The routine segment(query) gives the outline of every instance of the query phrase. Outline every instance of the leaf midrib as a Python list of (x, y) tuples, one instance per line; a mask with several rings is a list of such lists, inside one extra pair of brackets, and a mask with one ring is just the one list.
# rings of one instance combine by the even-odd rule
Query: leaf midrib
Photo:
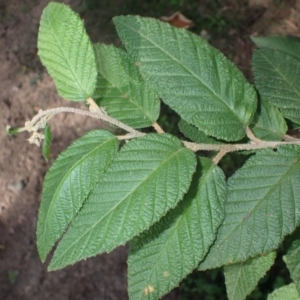
[[(157, 258), (155, 263), (153, 267), (151, 269), (150, 273), (147, 278), (146, 280), (142, 280), (147, 283), (152, 283), (150, 282), (150, 278), (151, 278), (160, 258), (171, 239), (175, 234), (177, 231), (176, 229), (178, 228), (183, 218), (186, 218), (185, 214), (189, 207), (184, 207), (184, 208), (177, 221), (170, 233), (168, 238), (166, 242), (161, 249), (157, 255), (158, 258)], [(212, 164), (211, 165), (207, 171), (204, 176), (203, 175), (197, 186), (197, 192), (199, 189), (205, 181), (208, 176), (210, 176), (215, 166), (216, 165)], [(139, 298), (142, 299), (142, 296)], [(195, 197), (197, 195), (196, 193)], [(195, 199), (196, 198), (192, 199), (195, 200)], [(199, 201), (199, 199), (196, 200)], [(162, 296), (161, 294), (160, 297)]]
[[(273, 184), (272, 186), (265, 195), (265, 196), (256, 203), (249, 213), (250, 213), (253, 215), (256, 209), (266, 200), (265, 198), (276, 188), (278, 188), (278, 184), (288, 176), (288, 174), (294, 170), (300, 161), (300, 159), (299, 157), (296, 161), (286, 173), (280, 177), (279, 181)], [(237, 230), (240, 228), (241, 224), (245, 222), (246, 221), (242, 219), (240, 222), (238, 222), (218, 244), (219, 247), (231, 237), (236, 231)]]
[(132, 194), (159, 169), (165, 164), (174, 156), (186, 149), (181, 147), (164, 161), (161, 165), (160, 163), (157, 168), (150, 173), (149, 174), (146, 179), (140, 182), (134, 189), (134, 190), (129, 193), (125, 196), (124, 196), (122, 200), (117, 203), (100, 219), (91, 226), (79, 237), (61, 254), (60, 253), (60, 258), (61, 258), (72, 248), (86, 235), (90, 232), (109, 215), (113, 211), (120, 205), (125, 201), (127, 200), (128, 196)]
[[(141, 106), (137, 103), (131, 100), (133, 98), (131, 92), (131, 97), (128, 96), (126, 99), (128, 99), (130, 103), (138, 109), (143, 115), (147, 117), (147, 119), (152, 123), (156, 122), (151, 119), (151, 117), (147, 114), (147, 110), (144, 111), (142, 106)], [(109, 80), (107, 76), (102, 72), (101, 73), (101, 68), (97, 68), (98, 73), (110, 84), (112, 88), (116, 88), (120, 93), (120, 94), (124, 94), (120, 87), (119, 87), (118, 83), (114, 83)], [(97, 66), (99, 61), (98, 57), (98, 53), (96, 56), (97, 62)], [(129, 77), (130, 82), (134, 84), (136, 83), (130, 78)], [(122, 59), (121, 55), (116, 59)], [(118, 54), (117, 51), (116, 52), (114, 48), (113, 50)], [(141, 82), (140, 85), (145, 84)], [(118, 97), (121, 98), (121, 96)], [(131, 67), (133, 67), (132, 65)]]
[[(48, 231), (47, 229), (49, 226), (51, 227), (49, 222), (47, 221), (48, 219), (50, 210), (53, 211), (52, 208), (53, 204), (57, 202), (59, 197), (56, 197), (59, 192), (61, 189), (61, 187), (65, 181), (66, 177), (68, 177), (71, 172), (81, 164), (83, 160), (90, 156), (95, 152), (99, 150), (102, 146), (104, 146), (115, 139), (115, 137), (114, 137), (107, 141), (103, 143), (102, 143), (91, 151), (90, 151), (84, 155), (81, 159), (75, 161), (77, 162), (70, 168), (68, 172), (66, 172), (59, 184), (53, 196), (50, 200), (50, 204), (48, 208), (44, 223), (45, 224), (44, 229), (40, 234), (43, 236), (45, 236)], [(69, 221), (72, 219), (68, 220)]]
[[(133, 31), (140, 35), (151, 43), (152, 43), (152, 45), (158, 48), (163, 53), (175, 61), (184, 69), (191, 75), (195, 78), (200, 82), (200, 84), (204, 85), (211, 93), (215, 95), (215, 97), (219, 99), (221, 103), (225, 104), (225, 105), (233, 114), (243, 126), (245, 125), (240, 119), (236, 112), (230, 108), (226, 101), (223, 101), (223, 100), (219, 95), (215, 93), (215, 91), (211, 89), (208, 85), (199, 78), (194, 72), (189, 69), (176, 58), (174, 56), (167, 52), (165, 52), (163, 48), (153, 41), (149, 39), (143, 34), (141, 32), (137, 31), (125, 23), (123, 21), (123, 25), (124, 25)], [(127, 49), (127, 45), (125, 45), (126, 47)]]
[[(47, 18), (48, 24), (52, 31), (51, 35), (53, 36), (55, 40), (58, 47), (66, 61), (66, 63), (74, 78), (78, 86), (81, 90), (82, 93), (85, 97), (86, 98), (88, 97), (83, 86), (80, 84), (79, 79), (73, 69), (69, 63), (69, 62), (68, 58), (63, 50), (61, 43), (59, 38), (57, 38), (57, 33), (54, 29), (52, 25), (51, 18), (51, 14), (48, 12), (46, 16), (47, 16)], [(74, 16), (75, 17), (77, 18), (78, 17)], [(62, 11), (61, 9), (60, 12)], [(79, 20), (75, 20), (77, 21)], [(72, 16), (71, 17), (72, 19)], [(88, 45), (87, 46), (88, 48)]]

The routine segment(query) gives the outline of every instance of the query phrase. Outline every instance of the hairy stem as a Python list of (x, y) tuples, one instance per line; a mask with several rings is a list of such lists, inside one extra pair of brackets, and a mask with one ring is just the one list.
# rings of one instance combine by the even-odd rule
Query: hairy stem
[[(43, 111), (41, 110), (32, 120), (25, 123), (25, 127), (13, 129), (9, 126), (6, 128), (8, 132), (16, 131), (18, 133), (24, 131), (33, 132), (33, 136), (28, 140), (32, 143), (39, 145), (39, 142), (42, 138), (38, 132), (39, 129), (44, 128), (47, 122), (55, 115), (62, 112), (73, 113), (84, 115), (95, 118), (100, 119), (118, 127), (128, 132), (126, 135), (118, 136), (118, 140), (127, 140), (139, 137), (146, 135), (145, 134), (109, 116), (103, 111), (100, 109), (94, 109), (91, 111), (69, 107), (60, 107), (58, 108), (50, 109)], [(200, 151), (218, 151), (218, 153), (213, 160), (216, 165), (227, 152), (265, 149), (269, 148), (273, 149), (283, 145), (300, 145), (300, 140), (290, 136), (284, 136), (284, 141), (264, 141), (257, 138), (252, 132), (248, 126), (246, 129), (247, 136), (250, 140), (250, 143), (244, 144), (199, 144), (187, 141), (183, 141), (184, 146), (195, 152)], [(156, 123), (151, 126), (153, 126), (158, 133), (164, 133), (163, 129)], [(88, 104), (93, 104), (93, 102)]]
[(219, 162), (227, 153), (225, 150), (220, 150), (217, 155), (212, 159), (214, 160), (212, 160), (215, 165), (217, 165)]
[(158, 123), (154, 123), (153, 125), (152, 123), (152, 127), (156, 130), (157, 133), (164, 133), (164, 131), (160, 126)]
[(250, 141), (256, 144), (262, 143), (263, 141), (257, 138), (253, 133), (249, 127), (246, 127), (246, 133), (247, 137), (251, 140)]
[(100, 119), (118, 127), (126, 131), (135, 135), (135, 137), (141, 136), (144, 135), (144, 134), (121, 122), (111, 117), (100, 111), (91, 111), (74, 108), (68, 107), (58, 107), (60, 108), (56, 108), (43, 111), (39, 112), (31, 121), (31, 124), (34, 126), (38, 121), (44, 117), (49, 116), (49, 119), (53, 116), (57, 114), (62, 112), (73, 113), (84, 115), (95, 118)]
[(271, 148), (272, 149), (279, 147), (277, 146), (286, 145), (300, 145), (300, 140), (296, 140), (298, 141), (282, 141), (284, 142), (278, 141), (269, 141), (271, 142), (263, 141), (259, 142), (261, 143), (251, 144), (200, 144), (184, 141), (183, 142), (185, 146), (195, 152), (202, 150), (209, 151), (220, 151), (231, 152), (238, 151), (255, 150)]

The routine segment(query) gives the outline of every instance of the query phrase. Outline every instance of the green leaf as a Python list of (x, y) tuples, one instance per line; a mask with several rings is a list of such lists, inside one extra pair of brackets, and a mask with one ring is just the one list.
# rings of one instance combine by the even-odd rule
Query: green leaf
[(217, 138), (232, 141), (240, 140), (245, 134), (245, 127), (250, 123), (256, 108), (256, 92), (233, 63), (229, 61), (226, 57), (198, 36), (183, 29), (179, 29), (154, 19), (131, 16), (122, 16), (114, 18), (118, 33), (129, 54), (134, 62), (138, 65), (141, 73), (146, 81), (156, 90), (163, 101), (179, 114), (181, 118), (207, 134)]
[(267, 49), (261, 49), (256, 51), (255, 51), (252, 64), (257, 88), (260, 94), (265, 100), (270, 101), (271, 104), (279, 108), (285, 117), (299, 124), (300, 122), (300, 86), (297, 79), (300, 78), (300, 62), (294, 58), (278, 51)]
[(97, 83), (93, 98), (97, 101), (100, 106), (104, 107), (107, 113), (111, 116), (132, 127), (137, 128), (148, 127), (155, 123), (159, 115), (160, 105), (159, 99), (155, 92), (145, 83), (140, 74), (138, 68), (130, 61), (126, 52), (113, 46), (109, 46), (101, 44), (94, 45), (98, 69), (98, 74)]
[(283, 258), (289, 270), (291, 277), (293, 280), (299, 293), (300, 293), (300, 239), (296, 239), (291, 245), (287, 253)]
[(300, 41), (294, 37), (288, 37), (290, 36), (284, 37), (275, 36), (265, 37), (257, 37), (251, 36), (251, 39), (258, 47), (263, 48), (267, 48), (279, 51), (288, 55), (292, 56), (296, 59), (300, 60)]
[(270, 294), (268, 296), (267, 300), (300, 300), (300, 298), (294, 283), (291, 283), (291, 284), (283, 286), (283, 287), (277, 289)]
[(259, 106), (256, 114), (253, 121), (252, 120), (251, 128), (255, 136), (263, 140), (272, 141), (278, 141), (282, 140), (288, 129), (285, 121), (283, 116), (279, 110), (268, 102), (262, 99), (259, 102)]
[(272, 252), (265, 256), (260, 256), (253, 258), (251, 258), (244, 262), (237, 264), (229, 265), (224, 267), (224, 272), (227, 295), (229, 300), (242, 300), (246, 298), (255, 288), (262, 277), (263, 277), (273, 264), (276, 256), (276, 252)]
[(37, 229), (37, 245), (40, 256), (43, 262), (56, 241), (61, 237), (68, 225), (80, 210), (84, 202), (95, 185), (99, 181), (101, 176), (111, 162), (117, 151), (118, 145), (118, 139), (107, 131), (95, 130), (88, 133), (81, 138), (77, 140), (63, 152), (60, 155), (48, 171), (45, 178), (41, 204), (39, 210)]
[(85, 31), (83, 24), (78, 15), (73, 12), (67, 5), (50, 2), (44, 10), (41, 18), (38, 39), (38, 53), (43, 64), (55, 82), (59, 95), (64, 98), (75, 101), (83, 101), (92, 96), (95, 88), (97, 74), (95, 58), (93, 47)]
[(180, 131), (188, 138), (193, 141), (197, 143), (202, 143), (217, 144), (221, 144), (222, 142), (212, 137), (208, 136), (202, 131), (201, 131), (195, 127), (195, 126), (188, 123), (182, 119), (181, 119), (178, 124)]
[(149, 134), (143, 137), (130, 141), (122, 148), (105, 174), (89, 196), (83, 208), (70, 226), (68, 231), (59, 243), (49, 267), (51, 271), (103, 252), (108, 252), (118, 246), (123, 244), (148, 228), (162, 217), (182, 199), (184, 194), (188, 189), (195, 169), (196, 161), (194, 153), (183, 146), (180, 140), (168, 134)]
[(178, 285), (180, 281), (195, 269), (203, 258), (215, 238), (216, 232), (224, 217), (224, 205), (226, 197), (226, 186), (225, 177), (221, 169), (215, 165), (207, 158), (201, 158), (198, 162), (198, 166), (188, 193), (175, 209), (170, 211), (165, 217), (155, 224), (147, 231), (135, 238), (130, 243), (130, 248), (128, 266), (128, 278), (129, 282), (128, 286), (129, 296), (131, 300), (144, 299), (158, 299)]
[(299, 224), (300, 220), (300, 147), (296, 146), (282, 146), (277, 149), (277, 152), (270, 150), (261, 150), (255, 155), (249, 158), (245, 164), (228, 180), (228, 196), (225, 208), (225, 218), (223, 224), (219, 227), (217, 238), (206, 258), (200, 265), (201, 270), (219, 267), (219, 266), (241, 262), (253, 257), (269, 252), (277, 248), (279, 244), (283, 239), (285, 235), (292, 233)]
[(42, 152), (43, 156), (47, 163), (49, 161), (51, 150), (51, 142), (52, 136), (49, 124), (47, 123), (44, 129), (44, 138)]
[(19, 132), (20, 128), (17, 127), (15, 128), (8, 125), (7, 125), (5, 129), (7, 134), (10, 135), (17, 135)]

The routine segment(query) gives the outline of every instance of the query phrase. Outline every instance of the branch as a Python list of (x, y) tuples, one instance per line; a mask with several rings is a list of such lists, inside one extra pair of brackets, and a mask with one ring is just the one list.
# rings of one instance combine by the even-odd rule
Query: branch
[[(5, 130), (10, 134), (16, 134), (23, 131), (33, 132), (33, 136), (29, 139), (30, 143), (40, 144), (40, 140), (43, 139), (43, 134), (37, 132), (39, 129), (43, 129), (48, 121), (55, 115), (62, 112), (73, 113), (84, 115), (95, 118), (100, 119), (118, 127), (128, 132), (126, 135), (118, 136), (118, 140), (127, 140), (139, 137), (146, 135), (145, 134), (107, 115), (103, 110), (99, 109), (93, 110), (91, 111), (68, 107), (60, 107), (43, 111), (41, 109), (38, 114), (30, 121), (25, 122), (25, 127), (19, 128), (12, 128), (8, 125)], [(246, 131), (248, 137), (252, 143), (242, 144), (199, 144), (187, 141), (183, 141), (183, 144), (188, 148), (195, 152), (202, 150), (203, 151), (218, 151), (218, 153), (213, 160), (216, 165), (224, 155), (229, 152), (251, 150), (265, 149), (270, 148), (274, 149), (282, 145), (300, 145), (300, 140), (289, 136), (284, 137), (285, 141), (263, 141), (255, 137), (251, 130), (247, 126)], [(159, 134), (164, 132), (160, 126), (156, 123), (152, 125)]]
[(137, 134), (135, 135), (143, 134), (139, 132), (125, 124), (111, 117), (99, 110), (100, 111), (89, 111), (75, 108), (67, 107), (58, 107), (60, 108), (48, 109), (50, 110), (41, 111), (30, 121), (33, 126), (41, 119), (44, 117), (49, 116), (48, 120), (49, 119), (53, 116), (59, 113), (63, 112), (74, 113), (84, 115), (95, 118), (100, 119), (127, 131), (127, 132)]
[(79, 114), (103, 120), (124, 130), (130, 133), (127, 135), (120, 139), (127, 139), (139, 137), (144, 136), (145, 134), (136, 130), (129, 126), (107, 115), (103, 110), (99, 109), (94, 109), (91, 111), (74, 108), (68, 107), (58, 107), (60, 108), (49, 109), (44, 111), (40, 110), (38, 114), (30, 121), (26, 121), (24, 127), (20, 128), (13, 128), (9, 126), (6, 126), (6, 130), (8, 134), (14, 135), (24, 131), (33, 132), (32, 136), (28, 139), (31, 144), (35, 144), (39, 146), (42, 139), (44, 139), (44, 135), (38, 132), (39, 130), (44, 128), (49, 120), (55, 115), (62, 112), (73, 113)]
[(289, 135), (285, 135), (284, 138), (285, 141), (298, 141), (299, 139)]
[[(40, 110), (40, 111), (32, 120), (25, 123), (25, 127), (18, 129), (18, 132), (27, 131), (37, 131), (37, 129), (44, 127), (43, 124), (49, 120), (55, 115), (62, 112), (73, 113), (79, 114), (95, 118), (100, 119), (118, 127), (126, 131), (135, 135), (136, 136), (140, 136), (144, 135), (144, 134), (121, 122), (105, 114), (101, 111), (91, 111), (74, 108), (68, 107), (58, 107), (60, 108), (49, 109), (44, 111)], [(42, 121), (42, 124), (38, 124)]]
[(184, 145), (188, 148), (195, 152), (202, 150), (205, 151), (221, 151), (230, 152), (239, 151), (254, 150), (271, 148), (272, 149), (276, 148), (282, 145), (300, 145), (300, 141), (299, 139), (296, 141), (288, 141), (284, 142), (278, 141), (279, 142), (273, 141), (268, 142), (266, 141), (261, 141), (260, 143), (252, 144), (198, 144), (190, 142), (184, 141), (183, 142)]

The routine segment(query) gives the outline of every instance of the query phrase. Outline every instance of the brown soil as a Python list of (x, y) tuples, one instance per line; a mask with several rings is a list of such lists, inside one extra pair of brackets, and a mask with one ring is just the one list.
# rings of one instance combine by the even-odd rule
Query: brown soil
[[(0, 4), (0, 98), (0, 143), (1, 147), (0, 160), (0, 299), (29, 299), (33, 300), (46, 299), (58, 300), (71, 299), (128, 299), (126, 269), (127, 247), (121, 247), (109, 254), (105, 254), (80, 262), (61, 271), (47, 273), (46, 264), (42, 264), (38, 256), (35, 242), (36, 222), (44, 174), (55, 157), (74, 140), (93, 128), (106, 127), (103, 123), (80, 116), (68, 115), (58, 115), (51, 123), (53, 137), (51, 162), (47, 164), (43, 159), (39, 148), (28, 143), (26, 134), (15, 137), (7, 136), (4, 129), (6, 125), (21, 126), (27, 119), (31, 119), (40, 109), (69, 105), (78, 107), (78, 104), (68, 103), (57, 96), (54, 84), (41, 65), (37, 55), (36, 40), (41, 12), (49, 1), (43, 0), (6, 1), (2, 0)], [(299, 27), (300, 1), (259, 1), (251, 0), (247, 12), (254, 16), (254, 21), (244, 25), (242, 33), (236, 31), (232, 32), (231, 49), (226, 48), (226, 40), (213, 43), (232, 57), (242, 70), (249, 74), (251, 54), (253, 47), (248, 38), (251, 33), (267, 34), (274, 33), (300, 35)], [(179, 291), (177, 290), (163, 299), (179, 299)], [(69, 0), (64, 2), (76, 6), (79, 1)], [(108, 35), (104, 35), (106, 42), (110, 41)], [(111, 6), (115, 3), (121, 1), (111, 1)], [(259, 17), (255, 16), (255, 12), (259, 12)]]

